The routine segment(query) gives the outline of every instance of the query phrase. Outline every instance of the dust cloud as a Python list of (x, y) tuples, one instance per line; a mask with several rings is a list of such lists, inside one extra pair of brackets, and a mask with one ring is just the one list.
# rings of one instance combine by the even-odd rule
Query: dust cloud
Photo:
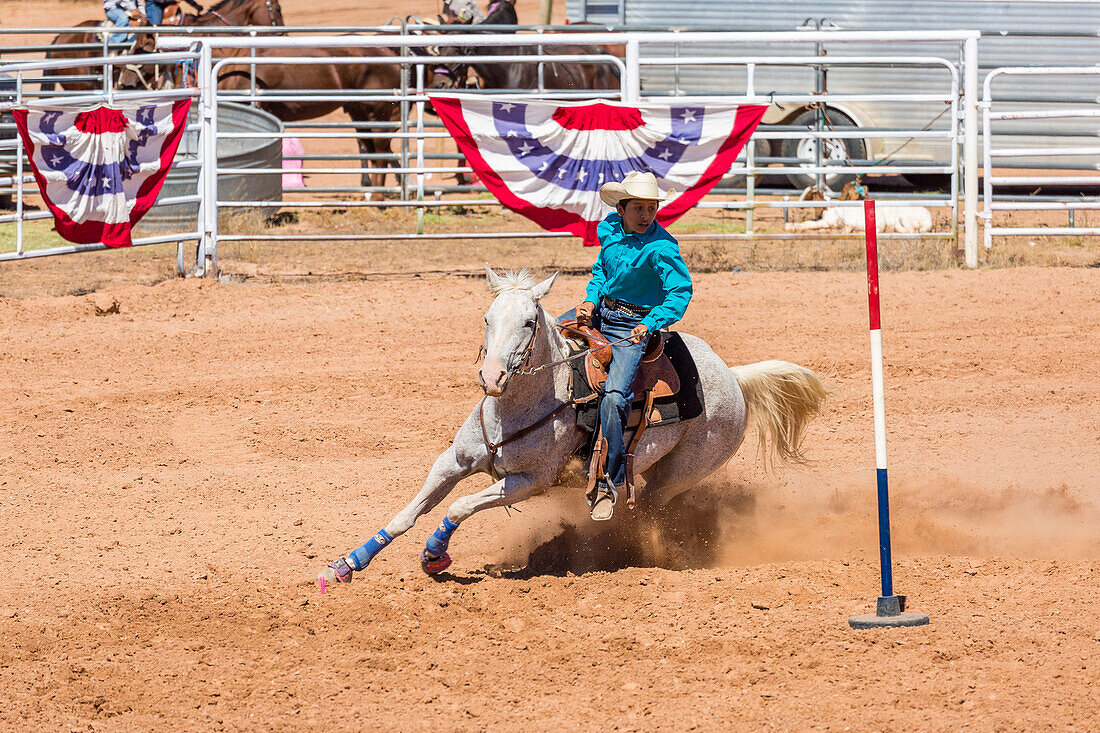
[[(491, 570), (524, 576), (609, 571), (629, 567), (662, 567), (672, 569), (739, 566), (801, 560), (838, 559), (877, 553), (878, 539), (875, 477), (825, 476), (806, 472), (778, 484), (765, 481), (748, 483), (722, 478), (679, 495), (662, 508), (629, 510), (622, 500), (611, 523), (592, 523), (579, 490), (534, 500), (527, 511), (503, 531), (504, 557)], [(946, 477), (891, 482), (891, 525), (895, 555), (918, 554), (1076, 559), (1100, 559), (1100, 507), (1066, 485), (1030, 488), (1012, 485), (994, 490)]]

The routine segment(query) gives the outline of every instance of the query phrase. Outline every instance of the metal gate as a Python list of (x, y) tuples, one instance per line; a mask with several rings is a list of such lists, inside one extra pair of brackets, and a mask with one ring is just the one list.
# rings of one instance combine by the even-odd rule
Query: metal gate
[[(340, 123), (303, 122), (302, 127), (320, 127), (316, 132), (285, 131), (282, 136), (310, 139), (393, 137), (402, 142), (391, 172), (400, 177), (396, 187), (351, 186), (325, 187), (284, 202), (289, 208), (345, 208), (351, 206), (410, 206), (418, 212), (416, 231), (336, 234), (218, 233), (217, 211), (254, 207), (255, 201), (218, 200), (208, 211), (203, 226), (208, 255), (213, 256), (218, 241), (279, 241), (465, 238), (470, 234), (426, 233), (423, 214), (433, 203), (496, 205), (496, 201), (451, 197), (469, 192), (428, 182), (431, 175), (471, 172), (465, 165), (437, 165), (442, 156), (430, 159), (424, 142), (450, 137), (425, 115), (424, 66), (461, 60), (500, 63), (549, 63), (546, 59), (615, 65), (621, 76), (621, 88), (611, 94), (627, 102), (658, 101), (668, 93), (641, 88), (642, 68), (691, 67), (739, 68), (745, 81), (719, 100), (724, 103), (842, 103), (875, 100), (934, 100), (943, 105), (951, 124), (947, 130), (914, 129), (868, 130), (761, 130), (758, 135), (775, 139), (795, 136), (829, 141), (849, 137), (939, 137), (953, 153), (949, 164), (935, 170), (952, 178), (950, 194), (922, 202), (902, 196), (881, 201), (886, 206), (927, 202), (952, 208), (952, 225), (938, 236), (957, 237), (958, 194), (965, 190), (969, 206), (964, 208), (968, 264), (977, 265), (977, 234), (970, 212), (977, 212), (976, 69), (936, 55), (876, 56), (804, 55), (758, 57), (738, 52), (748, 44), (803, 46), (814, 41), (814, 33), (693, 33), (691, 39), (728, 48), (728, 54), (709, 58), (676, 58), (658, 53), (674, 39), (683, 44), (686, 34), (629, 32), (625, 33), (509, 34), (509, 46), (537, 46), (546, 56), (488, 55), (477, 50), (500, 43), (500, 37), (466, 34), (447, 37), (446, 47), (462, 50), (461, 55), (427, 57), (410, 51), (444, 44), (438, 36), (333, 36), (249, 38), (169, 38), (162, 45), (172, 48), (195, 42), (200, 46), (200, 77), (204, 86), (212, 86), (220, 70), (232, 65), (318, 64), (317, 57), (247, 55), (262, 49), (319, 48), (390, 48), (402, 52), (397, 61), (409, 69), (408, 82), (402, 89), (333, 93), (307, 89), (287, 90), (252, 89), (208, 98), (203, 116), (212, 140), (241, 135), (217, 130), (217, 106), (223, 101), (255, 103), (325, 98), (350, 101), (387, 100), (402, 105), (397, 129), (387, 131)], [(812, 90), (782, 94), (761, 90), (755, 82), (764, 67), (785, 65), (806, 67), (935, 68), (942, 74), (942, 90), (928, 95), (886, 91), (868, 95), (817, 94)], [(760, 233), (752, 226), (752, 212), (759, 207), (791, 209), (815, 205), (788, 197), (763, 199), (754, 194), (756, 176), (778, 173), (817, 175), (928, 172), (928, 167), (874, 164), (865, 160), (843, 159), (775, 166), (753, 160), (751, 149), (738, 172), (747, 178), (746, 200), (707, 199), (701, 206), (747, 210), (747, 231), (682, 237), (791, 238), (807, 235)], [(957, 44), (959, 57), (973, 59), (977, 33), (826, 32), (831, 44), (881, 42), (904, 38), (908, 43)], [(608, 95), (594, 90), (480, 90), (482, 94), (506, 93), (560, 99)], [(605, 54), (553, 55), (554, 45), (620, 45), (626, 50), (622, 59)], [(375, 64), (384, 62), (366, 54), (324, 59), (324, 63)], [(564, 236), (537, 231), (478, 233), (477, 236), (512, 237)], [(319, 175), (348, 174), (349, 168), (315, 166), (302, 171)], [(382, 192), (395, 197), (382, 202), (347, 198), (347, 193), (365, 196)], [(209, 175), (216, 176), (240, 171), (211, 167)], [(236, 57), (218, 60), (214, 55), (231, 49)], [(683, 94), (676, 102), (704, 100)], [(353, 128), (351, 134), (332, 131), (337, 126)], [(331, 193), (344, 194), (344, 198), (323, 198)], [(254, 176), (274, 172), (256, 169)]]
[[(14, 250), (0, 253), (0, 261), (20, 260), (62, 254), (106, 249), (104, 244), (53, 244), (26, 246), (26, 223), (52, 220), (52, 214), (46, 209), (28, 210), (26, 203), (28, 198), (38, 196), (33, 177), (28, 173), (22, 139), (14, 133), (14, 123), (5, 122), (6, 133), (0, 141), (0, 161), (6, 160), (7, 164), (0, 168), (0, 189), (10, 190), (12, 213), (0, 213), (0, 225), (12, 225), (14, 232)], [(10, 101), (0, 101), (0, 113), (25, 103), (25, 76), (40, 84), (40, 72), (99, 66), (110, 70), (133, 60), (127, 56), (86, 58), (27, 62), (0, 66), (0, 74), (12, 78)], [(134, 92), (116, 91), (109, 84), (103, 92), (65, 95), (65, 102), (69, 104), (110, 104), (117, 101), (164, 101), (199, 96), (199, 89), (184, 89)], [(136, 237), (133, 241), (134, 246), (174, 243), (199, 242), (200, 234), (197, 219), (183, 230)], [(201, 189), (194, 194), (158, 198), (158, 205), (202, 205), (205, 195)], [(173, 64), (197, 60), (197, 54), (186, 51), (175, 53), (150, 54), (151, 60), (160, 63)], [(176, 170), (198, 169), (203, 163), (198, 154), (179, 154), (173, 166)], [(197, 132), (198, 127), (191, 124), (185, 131)], [(113, 77), (109, 70), (106, 79)]]
[[(1053, 102), (1022, 104), (1011, 98), (1004, 100), (994, 96), (994, 84), (1009, 77), (1092, 77), (1100, 79), (1100, 67), (1004, 67), (993, 70), (984, 81), (982, 107), (983, 138), (986, 142), (983, 163), (984, 203), (981, 215), (984, 222), (984, 246), (992, 248), (993, 236), (1100, 235), (1100, 216), (1096, 216), (1091, 225), (1077, 221), (1077, 212), (1100, 210), (1100, 196), (1075, 194), (1043, 194), (1042, 186), (1088, 186), (1094, 191), (1100, 187), (1100, 145), (1068, 147), (1004, 145), (994, 147), (994, 123), (1010, 127), (1013, 134), (1033, 132), (1050, 120), (1071, 120), (1083, 124), (1085, 129), (1066, 131), (1070, 134), (1097, 136), (1100, 117), (1100, 98), (1093, 98), (1091, 104)], [(995, 221), (996, 213), (1013, 211), (1059, 211), (1067, 213), (1066, 225), (1031, 226), (1012, 226), (1006, 221)], [(1065, 175), (1052, 175), (1053, 171), (1027, 172), (1023, 175), (1007, 175), (998, 171), (1012, 168), (1015, 160), (1054, 156), (1071, 161), (1062, 164)], [(1027, 194), (1006, 195), (1002, 189), (1010, 186), (1024, 186), (1035, 189)]]

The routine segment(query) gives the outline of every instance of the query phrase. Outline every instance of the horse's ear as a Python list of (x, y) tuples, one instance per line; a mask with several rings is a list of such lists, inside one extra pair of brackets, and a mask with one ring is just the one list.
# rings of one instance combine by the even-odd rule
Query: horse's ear
[(498, 284), (502, 278), (492, 270), (488, 263), (486, 263), (486, 273), (488, 286), (491, 292), (496, 292)]
[(554, 274), (542, 282), (531, 288), (531, 293), (536, 301), (541, 300), (550, 290), (558, 274), (556, 271)]

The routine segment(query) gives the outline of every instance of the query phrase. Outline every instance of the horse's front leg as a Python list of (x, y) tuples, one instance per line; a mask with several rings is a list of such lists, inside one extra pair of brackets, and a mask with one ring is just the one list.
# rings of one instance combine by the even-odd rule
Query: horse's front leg
[(460, 523), (479, 511), (500, 506), (509, 506), (529, 498), (550, 483), (550, 479), (526, 473), (509, 474), (480, 492), (460, 498), (452, 504), (440, 525), (428, 539), (425, 547), (421, 554), (422, 569), (429, 574), (436, 574), (447, 568), (452, 562), (447, 550), (452, 535)]
[(418, 518), (433, 509), (463, 479), (476, 471), (476, 461), (460, 455), (453, 444), (437, 458), (421, 490), (408, 505), (397, 514), (386, 527), (378, 531), (366, 542), (346, 556), (330, 562), (325, 570), (318, 579), (323, 591), (326, 582), (351, 582), (352, 572), (364, 569), (379, 552), (396, 538), (410, 529)]

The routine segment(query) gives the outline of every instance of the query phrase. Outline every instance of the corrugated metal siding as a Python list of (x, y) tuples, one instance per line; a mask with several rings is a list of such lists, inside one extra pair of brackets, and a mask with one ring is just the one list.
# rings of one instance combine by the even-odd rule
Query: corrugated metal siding
[[(714, 30), (790, 30), (800, 26), (806, 18), (827, 18), (845, 30), (919, 30), (976, 29), (985, 32), (1013, 31), (1022, 32), (1095, 31), (1100, 24), (1100, 1), (1053, 2), (990, 0), (934, 0), (918, 3), (907, 0), (829, 1), (813, 0), (698, 0), (677, 3), (665, 0), (625, 0), (627, 24), (651, 27)], [(567, 15), (571, 21), (581, 20), (585, 0), (567, 0)], [(611, 20), (612, 15), (599, 15), (590, 19)]]

